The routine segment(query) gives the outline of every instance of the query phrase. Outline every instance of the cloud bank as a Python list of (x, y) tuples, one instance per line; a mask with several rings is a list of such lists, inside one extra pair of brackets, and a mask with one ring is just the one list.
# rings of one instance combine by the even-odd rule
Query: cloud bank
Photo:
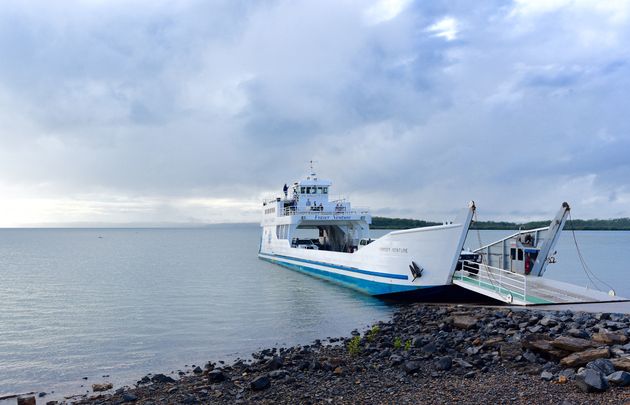
[(57, 2), (8, 0), (0, 10), (0, 227), (54, 223), (203, 222), (257, 221), (260, 199), (307, 172), (309, 159), (317, 160), (320, 175), (334, 180), (334, 190), (380, 214), (441, 220), (475, 199), (481, 219), (529, 220), (550, 217), (564, 200), (572, 203), (574, 216), (583, 218), (630, 216), (630, 121), (627, 116), (630, 87), (630, 1), (498, 1), (472, 5), (468, 2), (383, 0), (377, 1), (108, 1), (68, 0)]

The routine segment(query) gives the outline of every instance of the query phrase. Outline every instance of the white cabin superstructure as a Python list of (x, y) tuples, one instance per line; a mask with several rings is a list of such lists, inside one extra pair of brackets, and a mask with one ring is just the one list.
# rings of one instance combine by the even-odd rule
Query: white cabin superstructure
[[(332, 182), (328, 180), (318, 179), (315, 173), (311, 173), (307, 178), (286, 187), (285, 197), (278, 197), (263, 203), (263, 236), (268, 238), (274, 234), (278, 241), (290, 241), (292, 247), (352, 253), (358, 246), (362, 239), (369, 239), (369, 226), (371, 222), (370, 212), (365, 208), (353, 209), (350, 202), (344, 199), (330, 201), (329, 194)], [(318, 229), (318, 241), (308, 240), (300, 240), (296, 235), (297, 228), (304, 229)]]

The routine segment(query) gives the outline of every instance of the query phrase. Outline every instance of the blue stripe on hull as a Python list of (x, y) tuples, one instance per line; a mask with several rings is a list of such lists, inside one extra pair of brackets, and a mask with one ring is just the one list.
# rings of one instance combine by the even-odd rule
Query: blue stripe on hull
[[(406, 292), (416, 291), (422, 289), (432, 288), (435, 286), (410, 286), (385, 283), (362, 279), (333, 272), (318, 269), (304, 265), (298, 265), (260, 255), (259, 258), (303, 273), (311, 275), (349, 287), (369, 295), (377, 295), (396, 294)], [(295, 260), (289, 257), (290, 260)]]
[(289, 256), (277, 255), (274, 254), (273, 256), (278, 258), (301, 262), (309, 264), (313, 264), (332, 268), (356, 273), (368, 275), (390, 279), (408, 280), (408, 276), (399, 274), (385, 273), (371, 271), (359, 269), (357, 268), (339, 265), (323, 262), (293, 257)]

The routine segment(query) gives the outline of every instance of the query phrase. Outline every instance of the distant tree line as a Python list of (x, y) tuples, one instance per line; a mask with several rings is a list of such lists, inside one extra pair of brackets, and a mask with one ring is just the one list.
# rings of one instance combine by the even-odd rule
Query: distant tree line
[[(565, 230), (573, 229), (578, 230), (630, 230), (630, 218), (617, 218), (615, 219), (607, 219), (573, 220), (565, 224)], [(406, 229), (438, 225), (443, 223), (420, 220), (399, 218), (391, 218), (374, 216), (372, 219), (371, 229)], [(523, 223), (519, 223), (502, 221), (479, 221), (472, 224), (471, 229), (494, 230), (503, 230), (532, 229), (549, 226), (550, 221), (535, 221)]]

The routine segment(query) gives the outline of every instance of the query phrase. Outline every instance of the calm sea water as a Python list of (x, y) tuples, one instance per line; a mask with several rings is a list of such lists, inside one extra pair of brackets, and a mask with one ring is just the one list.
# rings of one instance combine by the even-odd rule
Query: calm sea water
[[(355, 328), (361, 328), (376, 320), (387, 318), (394, 308), (379, 300), (258, 260), (259, 227), (253, 226), (218, 227), (202, 229), (76, 229), (0, 230), (0, 394), (55, 390), (56, 394), (45, 397), (48, 401), (62, 393), (81, 393), (94, 382), (111, 381), (117, 385), (131, 383), (150, 372), (169, 372), (209, 360), (242, 358), (261, 347), (309, 343), (318, 338), (345, 335)], [(600, 278), (614, 285), (619, 295), (630, 296), (630, 270), (624, 255), (630, 243), (630, 232), (578, 232), (577, 236), (584, 255)], [(588, 280), (581, 270), (568, 232), (564, 232), (558, 248), (558, 263), (548, 270), (549, 277), (584, 285)], [(482, 231), (482, 242), (490, 242), (506, 232)], [(472, 234), (468, 245), (476, 246), (476, 234)]]

